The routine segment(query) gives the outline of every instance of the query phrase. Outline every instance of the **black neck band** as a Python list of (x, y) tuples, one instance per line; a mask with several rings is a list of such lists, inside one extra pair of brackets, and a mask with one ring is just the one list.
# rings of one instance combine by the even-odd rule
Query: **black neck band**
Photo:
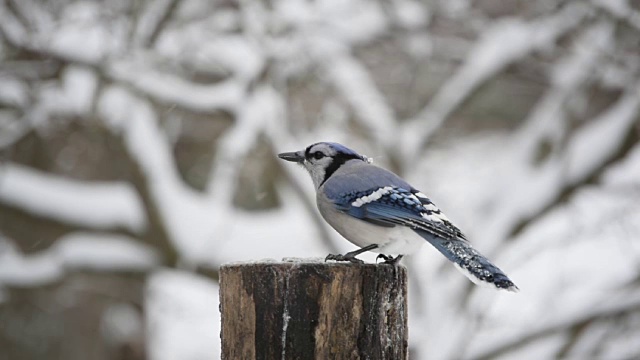
[(320, 185), (321, 186), (344, 164), (349, 160), (355, 159), (362, 160), (362, 158), (355, 155), (339, 154), (333, 157), (333, 161), (331, 163), (326, 169), (323, 181)]

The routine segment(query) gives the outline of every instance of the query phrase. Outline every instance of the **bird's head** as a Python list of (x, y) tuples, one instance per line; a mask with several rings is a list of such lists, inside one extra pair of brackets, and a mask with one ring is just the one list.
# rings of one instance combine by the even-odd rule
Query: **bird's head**
[(351, 160), (368, 162), (372, 161), (365, 156), (361, 155), (341, 144), (329, 142), (320, 142), (308, 146), (306, 149), (295, 152), (280, 153), (278, 157), (285, 160), (298, 163), (305, 167), (311, 176), (315, 186), (318, 188), (339, 168), (344, 164)]

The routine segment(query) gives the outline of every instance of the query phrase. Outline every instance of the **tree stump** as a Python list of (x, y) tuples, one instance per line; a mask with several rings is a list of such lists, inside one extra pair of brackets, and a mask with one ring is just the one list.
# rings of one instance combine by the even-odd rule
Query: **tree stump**
[(222, 315), (222, 359), (406, 359), (408, 350), (407, 310), (407, 282), (406, 267), (381, 264), (359, 264), (326, 262), (315, 260), (285, 261), (279, 262), (252, 262), (223, 265), (220, 271), (220, 308)]

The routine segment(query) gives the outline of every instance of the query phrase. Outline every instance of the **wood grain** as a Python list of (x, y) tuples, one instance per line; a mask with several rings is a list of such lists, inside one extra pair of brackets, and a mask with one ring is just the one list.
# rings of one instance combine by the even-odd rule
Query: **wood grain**
[(405, 267), (380, 264), (327, 263), (316, 261), (303, 262), (287, 262), (237, 263), (223, 266), (220, 271), (220, 308), (222, 315), (222, 359), (407, 359), (407, 276)]

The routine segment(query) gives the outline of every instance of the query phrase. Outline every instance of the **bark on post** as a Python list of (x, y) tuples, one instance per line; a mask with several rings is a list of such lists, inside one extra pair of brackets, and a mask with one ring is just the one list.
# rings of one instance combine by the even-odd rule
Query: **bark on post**
[(220, 308), (222, 315), (222, 359), (406, 359), (408, 350), (407, 333), (407, 282), (406, 267), (381, 264), (364, 264), (330, 263), (305, 260), (298, 261), (238, 263), (221, 266), (220, 275)]

